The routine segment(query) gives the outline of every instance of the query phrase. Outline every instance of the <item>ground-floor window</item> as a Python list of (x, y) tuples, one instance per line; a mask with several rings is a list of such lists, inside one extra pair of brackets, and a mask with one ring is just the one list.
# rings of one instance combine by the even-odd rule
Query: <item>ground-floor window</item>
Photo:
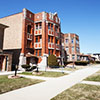
[(75, 55), (73, 53), (72, 58), (73, 61), (75, 59)]
[(41, 50), (39, 50), (39, 56), (41, 56)]

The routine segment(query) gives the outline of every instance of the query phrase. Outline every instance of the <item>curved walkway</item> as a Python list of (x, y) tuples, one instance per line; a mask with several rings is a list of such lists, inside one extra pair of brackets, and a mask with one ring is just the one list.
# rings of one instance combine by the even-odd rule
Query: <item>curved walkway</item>
[(79, 83), (84, 79), (89, 76), (100, 70), (100, 65), (96, 65), (93, 67), (89, 67), (84, 69), (78, 70), (72, 73), (71, 73), (68, 75), (58, 78), (54, 79), (54, 78), (38, 84), (30, 86), (20, 89), (16, 90), (0, 95), (0, 100), (49, 100), (58, 94), (67, 89), (78, 83)]

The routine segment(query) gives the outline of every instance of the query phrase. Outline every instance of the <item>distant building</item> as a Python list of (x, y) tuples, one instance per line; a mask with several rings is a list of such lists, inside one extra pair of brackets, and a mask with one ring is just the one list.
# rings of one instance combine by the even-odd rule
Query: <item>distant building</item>
[(92, 55), (90, 56), (95, 58), (95, 61), (100, 61), (100, 53), (99, 53), (90, 54)]
[(67, 53), (67, 60), (70, 61), (75, 61), (80, 60), (80, 49), (79, 40), (79, 36), (77, 34), (71, 33), (67, 33), (65, 34), (64, 35), (64, 48)]

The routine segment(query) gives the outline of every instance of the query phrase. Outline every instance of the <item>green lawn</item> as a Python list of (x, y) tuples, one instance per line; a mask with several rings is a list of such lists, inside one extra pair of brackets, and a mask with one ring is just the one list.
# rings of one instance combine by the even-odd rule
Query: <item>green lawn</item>
[(50, 100), (100, 100), (100, 86), (90, 85), (82, 84), (78, 84), (76, 85), (71, 88), (67, 90), (66, 90), (60, 94)]
[(21, 74), (28, 75), (41, 76), (46, 77), (58, 77), (62, 76), (67, 75), (66, 73), (56, 72), (50, 72), (46, 71), (48, 72), (39, 72), (42, 74), (38, 75), (31, 74), (33, 73), (31, 72), (24, 72)]
[(41, 80), (33, 79), (22, 78), (14, 79), (8, 79), (8, 76), (0, 76), (0, 94), (10, 91), (21, 88), (31, 85), (36, 84), (44, 81)]
[(96, 72), (98, 73), (92, 74), (94, 75), (87, 77), (89, 78), (84, 79), (87, 81), (93, 81), (100, 82), (100, 71)]

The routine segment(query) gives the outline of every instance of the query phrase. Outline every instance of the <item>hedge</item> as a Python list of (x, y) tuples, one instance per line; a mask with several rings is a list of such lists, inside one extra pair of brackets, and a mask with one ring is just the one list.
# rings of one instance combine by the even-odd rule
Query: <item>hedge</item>
[(100, 61), (95, 61), (96, 64), (100, 64)]
[(59, 66), (59, 63), (58, 65), (57, 59), (55, 55), (49, 55), (48, 60), (48, 66), (52, 68), (55, 68)]
[(75, 65), (83, 65), (85, 66), (90, 63), (87, 61), (75, 61)]
[(72, 61), (65, 61), (64, 64), (65, 65), (72, 63), (74, 62)]
[[(86, 65), (90, 63), (87, 61), (75, 61), (75, 63), (74, 61), (75, 65)], [(72, 61), (67, 61), (63, 63), (65, 63), (65, 65), (72, 63), (74, 62)]]

